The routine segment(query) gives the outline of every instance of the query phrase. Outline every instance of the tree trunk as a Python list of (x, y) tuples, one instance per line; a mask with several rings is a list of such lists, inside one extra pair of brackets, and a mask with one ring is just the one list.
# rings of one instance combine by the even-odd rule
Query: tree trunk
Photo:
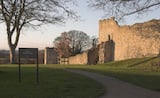
[(7, 28), (8, 39), (8, 43), (10, 50), (10, 63), (12, 64), (16, 64), (17, 63), (16, 54), (16, 48), (19, 40), (20, 32), (21, 29), (18, 29), (17, 27), (16, 31), (16, 35), (14, 43), (13, 44), (12, 40), (13, 42), (12, 37), (15, 37), (13, 35), (14, 31), (11, 32), (9, 27), (9, 29)]
[(13, 45), (9, 45), (10, 49), (10, 63), (12, 64), (16, 64), (17, 63), (16, 58), (16, 54), (15, 47)]

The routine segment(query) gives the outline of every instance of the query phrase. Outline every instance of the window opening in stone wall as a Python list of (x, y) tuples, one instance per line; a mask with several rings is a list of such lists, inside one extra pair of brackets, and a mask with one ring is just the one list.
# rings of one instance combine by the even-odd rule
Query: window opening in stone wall
[(111, 38), (109, 34), (108, 36), (108, 40), (111, 40)]

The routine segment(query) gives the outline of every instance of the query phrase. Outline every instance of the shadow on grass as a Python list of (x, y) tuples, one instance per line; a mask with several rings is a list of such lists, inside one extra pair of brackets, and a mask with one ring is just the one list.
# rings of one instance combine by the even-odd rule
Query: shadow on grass
[(23, 66), (22, 69), (22, 81), (20, 84), (18, 81), (18, 67), (13, 66), (15, 67), (10, 66), (12, 67), (0, 67), (0, 71), (1, 70), (3, 74), (0, 74), (1, 81), (0, 82), (1, 87), (0, 88), (0, 92), (4, 92), (2, 93), (0, 93), (0, 98), (96, 98), (100, 95), (103, 94), (104, 90), (102, 86), (96, 82), (92, 80), (85, 77), (73, 74), (65, 71), (61, 69), (57, 69), (40, 67), (40, 81), (39, 85), (36, 84), (35, 73), (36, 68), (33, 66)]
[(137, 62), (128, 66), (128, 67), (132, 67), (137, 66), (141, 64), (145, 63), (149, 61), (151, 61), (157, 58), (160, 58), (158, 56), (156, 57), (154, 57), (146, 59), (142, 61)]

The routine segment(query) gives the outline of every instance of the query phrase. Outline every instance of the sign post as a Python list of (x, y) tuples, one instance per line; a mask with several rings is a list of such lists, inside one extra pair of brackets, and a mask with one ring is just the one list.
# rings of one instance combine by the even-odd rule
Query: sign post
[(19, 73), (18, 71), (19, 75), (19, 83), (21, 83), (21, 76), (22, 78), (21, 71), (21, 58), (26, 59), (35, 59), (36, 65), (36, 82), (38, 85), (39, 81), (39, 70), (38, 57), (38, 48), (19, 48), (19, 64), (18, 69)]

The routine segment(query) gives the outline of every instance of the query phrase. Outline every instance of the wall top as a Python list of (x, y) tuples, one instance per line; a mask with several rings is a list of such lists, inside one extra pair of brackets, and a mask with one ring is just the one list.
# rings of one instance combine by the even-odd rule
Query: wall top
[(111, 18), (99, 20), (99, 24), (101, 24), (105, 23), (106, 25), (106, 23), (111, 24), (115, 24), (113, 25), (119, 26), (118, 22), (115, 20), (115, 17), (111, 17)]

